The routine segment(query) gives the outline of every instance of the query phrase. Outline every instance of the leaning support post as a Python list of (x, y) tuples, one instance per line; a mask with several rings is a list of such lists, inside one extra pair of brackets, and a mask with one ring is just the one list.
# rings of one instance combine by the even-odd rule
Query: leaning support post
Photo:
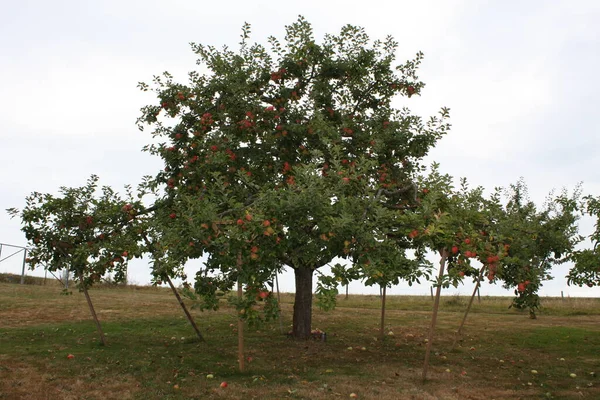
[(452, 345), (451, 350), (455, 348), (457, 342), (460, 336), (470, 310), (474, 300), (475, 295), (479, 293), (479, 289), (484, 270), (485, 270), (485, 264), (480, 270), (477, 278), (476, 285), (474, 289), (466, 310), (461, 323), (455, 335), (455, 338)]
[[(169, 276), (165, 273), (163, 277), (167, 282), (171, 288), (176, 298), (197, 335), (200, 341), (205, 341), (200, 331), (191, 315), (188, 310), (171, 280)], [(155, 258), (155, 260), (157, 259), (153, 245), (145, 233), (144, 233), (143, 238), (149, 250)]]
[(279, 285), (278, 278), (278, 274), (276, 271), (275, 278), (276, 288), (277, 292), (278, 312), (278, 317), (280, 333), (283, 334), (284, 332), (282, 318), (281, 311), (282, 313)]
[(106, 341), (101, 325), (94, 308), (93, 304), (89, 295), (87, 287), (84, 281), (83, 274), (80, 274), (79, 278), (80, 280), (80, 284), (84, 293), (89, 308), (97, 328), (100, 338), (101, 345), (106, 346)]
[(442, 280), (444, 273), (445, 265), (447, 257), (447, 253), (446, 248), (440, 251), (441, 258), (440, 263), (440, 267), (438, 277), (438, 284), (436, 289), (436, 293), (433, 310), (431, 323), (426, 350), (422, 376), (423, 381), (426, 381), (428, 369), (431, 350), (437, 318), (438, 311), (442, 286)]
[(201, 341), (205, 341), (200, 331), (182, 299), (169, 276), (165, 273), (164, 278), (167, 282), (171, 288), (176, 298), (184, 312), (188, 320), (192, 326), (198, 337)]

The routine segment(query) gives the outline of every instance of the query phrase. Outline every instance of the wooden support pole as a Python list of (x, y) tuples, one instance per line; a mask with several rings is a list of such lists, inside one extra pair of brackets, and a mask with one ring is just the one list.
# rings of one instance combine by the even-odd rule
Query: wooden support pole
[(477, 278), (476, 285), (474, 289), (466, 310), (465, 311), (462, 321), (455, 335), (455, 338), (452, 345), (451, 350), (455, 348), (457, 342), (462, 332), (462, 328), (463, 328), (470, 310), (473, 303), (476, 292), (478, 295), (481, 281), (483, 277), (483, 273), (485, 269), (484, 265), (480, 270)]
[(280, 332), (282, 335), (284, 332), (282, 318), (281, 312), (282, 314), (281, 302), (279, 286), (278, 277), (278, 273), (276, 273), (275, 276), (275, 280), (277, 293), (278, 311), (278, 317)]
[[(201, 341), (205, 341), (197, 325), (188, 310), (171, 280), (167, 273), (162, 275), (163, 279), (167, 281), (173, 292), (177, 300), (184, 312), (188, 320), (192, 326), (198, 337)], [(147, 246), (149, 251), (155, 258), (156, 263), (156, 255), (155, 250), (152, 243), (145, 233), (143, 234), (143, 238)]]
[(444, 273), (445, 265), (447, 257), (447, 251), (444, 249), (440, 251), (441, 256), (440, 267), (438, 277), (438, 285), (436, 289), (436, 295), (433, 310), (430, 330), (429, 332), (424, 363), (422, 377), (424, 383), (426, 381), (432, 344), (433, 342), (434, 334), (437, 318), (439, 307), (440, 298), (442, 286), (441, 283)]
[(166, 273), (163, 277), (167, 282), (171, 288), (179, 304), (183, 310), (188, 320), (192, 326), (198, 337), (201, 341), (205, 341), (194, 320), (178, 292), (169, 276)]
[[(244, 348), (244, 322), (239, 314), (238, 317), (238, 359), (240, 373), (245, 371)], [(237, 264), (239, 273), (237, 283), (237, 293), (238, 299), (241, 303), (243, 296), (243, 290), (242, 286), (241, 277), (242, 257), (241, 252), (238, 253)]]

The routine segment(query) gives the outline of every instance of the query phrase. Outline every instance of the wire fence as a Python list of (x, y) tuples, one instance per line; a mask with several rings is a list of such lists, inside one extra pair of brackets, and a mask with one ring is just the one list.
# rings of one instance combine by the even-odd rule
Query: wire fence
[[(29, 249), (26, 247), (0, 242), (0, 272), (5, 272), (11, 275), (20, 276), (19, 281), (20, 285), (26, 283), (27, 272), (35, 272), (27, 268), (27, 256)], [(43, 267), (43, 275), (40, 276), (41, 269), (36, 270), (37, 274), (30, 274), (32, 275), (44, 278), (44, 285), (48, 277), (48, 273), (59, 282), (68, 290), (69, 284), (69, 274), (67, 270), (55, 273)]]

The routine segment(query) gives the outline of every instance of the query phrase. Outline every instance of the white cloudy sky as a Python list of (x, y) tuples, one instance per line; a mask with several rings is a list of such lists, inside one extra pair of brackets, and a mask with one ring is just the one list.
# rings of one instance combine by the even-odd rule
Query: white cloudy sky
[[(188, 42), (236, 46), (243, 22), (252, 23), (254, 40), (265, 43), (267, 35), (283, 36), (283, 27), (302, 13), (313, 25), (317, 35), (338, 31), (343, 24), (362, 25), (374, 39), (392, 35), (400, 42), (398, 58), (403, 61), (419, 51), (426, 53), (420, 76), (427, 84), (422, 97), (410, 99), (410, 107), (422, 116), (433, 114), (443, 105), (451, 108), (453, 130), (434, 150), (429, 159), (441, 162), (444, 171), (488, 188), (507, 185), (523, 176), (529, 184), (532, 197), (540, 202), (550, 189), (572, 188), (582, 180), (585, 192), (600, 195), (600, 120), (598, 115), (600, 86), (600, 1), (535, 1), (373, 1), (367, 2), (306, 0), (301, 2), (233, 1), (214, 2), (178, 0), (158, 2), (149, 0), (59, 1), (1, 2), (0, 28), (0, 209), (24, 206), (24, 197), (32, 191), (55, 192), (59, 186), (80, 186), (93, 172), (101, 177), (103, 183), (119, 188), (161, 168), (160, 162), (139, 150), (150, 140), (149, 134), (137, 131), (135, 123), (140, 107), (155, 100), (136, 90), (136, 84), (166, 70), (185, 80), (185, 73), (195, 68), (195, 59)], [(566, 287), (566, 266), (556, 270), (556, 279), (544, 286), (544, 295), (598, 295), (598, 290)], [(26, 245), (19, 223), (0, 211), (0, 242)], [(141, 284), (150, 281), (145, 262), (136, 262), (131, 267), (131, 279)], [(391, 289), (391, 294), (429, 293), (428, 284), (414, 288), (402, 286)], [(19, 272), (20, 260), (15, 257), (0, 263), (0, 272)], [(495, 286), (483, 285), (482, 294), (509, 294)], [(289, 273), (281, 280), (283, 290), (293, 290), (293, 279)], [(357, 283), (350, 288), (355, 293), (375, 292)], [(584, 221), (582, 228), (588, 234), (592, 227), (591, 221)], [(467, 293), (470, 286), (448, 291)], [(5, 247), (2, 257), (11, 254)]]

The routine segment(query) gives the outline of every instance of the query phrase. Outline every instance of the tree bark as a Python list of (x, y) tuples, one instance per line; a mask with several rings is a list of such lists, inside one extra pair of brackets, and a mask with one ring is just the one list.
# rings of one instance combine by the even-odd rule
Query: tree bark
[(307, 339), (311, 336), (312, 302), (312, 286), (313, 270), (310, 266), (302, 265), (294, 268), (295, 280), (295, 286), (296, 290), (295, 295), (293, 321), (293, 328), (292, 333), (294, 338), (299, 339)]
[(94, 308), (86, 286), (84, 282), (83, 275), (80, 275), (80, 279), (82, 288), (91, 313), (97, 328), (100, 338), (101, 345), (106, 346), (106, 341), (101, 325)]
[(192, 326), (196, 333), (198, 337), (201, 341), (205, 341), (194, 320), (184, 303), (171, 280), (169, 276), (165, 273), (164, 278), (167, 282), (171, 288), (177, 300), (184, 312), (188, 320)]
[(380, 336), (382, 340), (385, 336), (384, 328), (385, 326), (385, 317), (386, 297), (386, 290), (387, 286), (385, 285), (384, 284), (382, 291), (381, 315)]
[(345, 300), (348, 300), (349, 296), (349, 284), (347, 284), (345, 288)]

